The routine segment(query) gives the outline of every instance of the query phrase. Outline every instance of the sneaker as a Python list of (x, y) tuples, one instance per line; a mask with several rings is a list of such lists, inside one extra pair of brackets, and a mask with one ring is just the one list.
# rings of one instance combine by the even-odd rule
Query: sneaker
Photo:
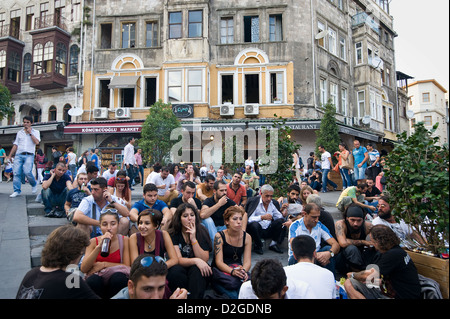
[(32, 187), (32, 194), (36, 194), (37, 192), (37, 185), (33, 186)]
[(61, 218), (66, 217), (66, 214), (64, 210), (56, 210), (54, 214), (54, 217), (57, 218)]
[(13, 192), (10, 196), (10, 198), (14, 198), (20, 195), (20, 193), (15, 191), (16, 192)]
[(57, 210), (53, 209), (51, 211), (46, 213), (44, 216), (44, 217), (48, 217), (51, 218), (55, 217), (55, 213), (56, 211)]

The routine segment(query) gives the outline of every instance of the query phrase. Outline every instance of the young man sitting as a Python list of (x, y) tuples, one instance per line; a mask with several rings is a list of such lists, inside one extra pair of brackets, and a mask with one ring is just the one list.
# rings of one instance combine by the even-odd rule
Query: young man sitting
[(66, 173), (66, 165), (60, 161), (56, 166), (51, 172), (52, 173), (44, 175), (44, 180), (42, 184), (42, 198), (45, 208), (45, 217), (52, 217), (61, 218), (66, 216), (64, 209), (64, 206), (68, 191), (72, 189), (72, 182), (70, 178)]

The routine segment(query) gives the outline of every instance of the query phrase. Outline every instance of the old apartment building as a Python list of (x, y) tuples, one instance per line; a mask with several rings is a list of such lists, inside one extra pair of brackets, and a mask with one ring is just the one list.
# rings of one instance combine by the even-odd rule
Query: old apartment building
[[(201, 121), (201, 132), (253, 128), (257, 130), (272, 123), (275, 114), (286, 118), (293, 130), (292, 138), (302, 145), (302, 157), (315, 148), (315, 131), (319, 128), (324, 104), (330, 99), (335, 106), (342, 139), (350, 145), (354, 138), (378, 143), (381, 150), (408, 121), (404, 111), (399, 111), (394, 52), (395, 31), (387, 0), (307, 0), (177, 1), (165, 0), (143, 1), (119, 0), (52, 0), (47, 1), (8, 1), (0, 6), (0, 23), (11, 26), (19, 23), (19, 36), (3, 35), (0, 39), (0, 66), (3, 61), (1, 82), (11, 88), (16, 109), (15, 119), (5, 119), (2, 129), (11, 130), (27, 112), (40, 113), (40, 122), (54, 121), (64, 127), (60, 141), (70, 141), (81, 151), (94, 146), (113, 149), (123, 147), (127, 136), (133, 134), (139, 138), (140, 126), (152, 104), (159, 99), (172, 103), (174, 111), (187, 129), (192, 130), (192, 121)], [(17, 76), (10, 76), (10, 52), (17, 52)], [(40, 21), (46, 21), (53, 17), (49, 26), (40, 27)], [(80, 108), (79, 112), (68, 113), (69, 108)], [(49, 42), (54, 43), (51, 50), (44, 46)], [(63, 17), (66, 24), (58, 23)]]

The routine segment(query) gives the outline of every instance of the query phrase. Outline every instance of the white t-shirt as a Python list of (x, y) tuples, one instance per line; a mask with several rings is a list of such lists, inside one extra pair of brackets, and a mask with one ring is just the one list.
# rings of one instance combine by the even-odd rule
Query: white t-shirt
[(75, 154), (72, 152), (67, 154), (68, 160), (68, 165), (76, 165), (76, 154)]
[(288, 279), (291, 279), (301, 281), (308, 283), (318, 299), (335, 299), (336, 295), (336, 286), (334, 277), (333, 273), (329, 270), (313, 263), (307, 262), (301, 262), (296, 264), (289, 266), (284, 267), (285, 272)]
[[(288, 277), (286, 282), (288, 287), (289, 287), (285, 295), (285, 299), (317, 299), (310, 285), (306, 282), (292, 279)], [(238, 299), (258, 299), (253, 290), (251, 285), (251, 281), (249, 280), (241, 285), (239, 293)]]
[(169, 175), (165, 178), (167, 179), (162, 179), (161, 174), (155, 174), (150, 181), (150, 183), (152, 183), (156, 185), (157, 186), (165, 185), (165, 188), (163, 189), (158, 188), (158, 195), (160, 196), (164, 196), (165, 192), (169, 189), (171, 185), (175, 184), (175, 180), (172, 174), (167, 174)]
[(328, 158), (331, 158), (331, 156), (329, 152), (325, 151), (321, 156), (321, 168), (324, 169), (331, 169), (331, 167), (330, 162)]
[(377, 216), (372, 222), (373, 226), (381, 224), (390, 227), (394, 232), (401, 240), (405, 240), (405, 238), (413, 233), (413, 229), (409, 226), (402, 220), (400, 220), (400, 223), (391, 223)]

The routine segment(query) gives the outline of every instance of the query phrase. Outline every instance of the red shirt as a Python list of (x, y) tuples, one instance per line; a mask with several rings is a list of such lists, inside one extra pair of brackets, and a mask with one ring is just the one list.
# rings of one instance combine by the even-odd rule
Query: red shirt
[(240, 184), (238, 189), (235, 192), (235, 190), (231, 188), (231, 183), (227, 184), (227, 197), (234, 201), (237, 205), (239, 205), (241, 201), (242, 197), (247, 197), (247, 193), (246, 189), (244, 185)]

